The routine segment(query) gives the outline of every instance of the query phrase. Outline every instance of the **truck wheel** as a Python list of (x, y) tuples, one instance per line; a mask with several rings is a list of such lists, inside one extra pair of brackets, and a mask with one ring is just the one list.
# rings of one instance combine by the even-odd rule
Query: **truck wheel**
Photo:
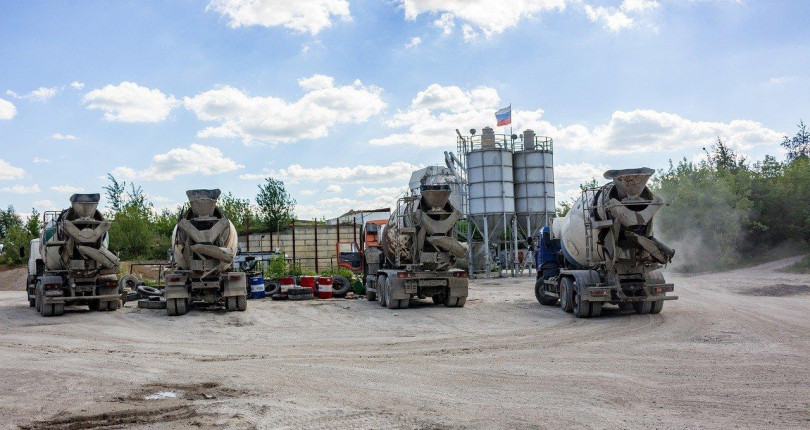
[(443, 304), (445, 300), (443, 295), (439, 294), (437, 294), (432, 296), (432, 300), (434, 304), (439, 305), (439, 304)]
[(43, 302), (40, 306), (40, 312), (41, 316), (45, 317), (49, 317), (54, 315), (54, 305), (52, 304), (47, 304)]
[(168, 299), (166, 302), (166, 307), (168, 316), (174, 316), (178, 315), (177, 312), (177, 304), (175, 299)]
[(36, 305), (36, 299), (29, 299), (29, 307), (35, 307)]
[(63, 303), (53, 304), (53, 315), (56, 316), (60, 316), (64, 315), (65, 311), (65, 304)]
[(101, 304), (99, 300), (97, 299), (91, 299), (93, 300), (89, 300), (88, 304), (89, 310), (94, 311), (98, 311), (100, 308)]
[(40, 292), (39, 283), (37, 283), (37, 284), (34, 291), (35, 297), (35, 310), (38, 312), (42, 311), (41, 310), (41, 306), (42, 300)]
[(236, 309), (239, 311), (245, 311), (247, 307), (247, 297), (245, 296), (236, 296), (235, 299), (236, 305)]
[(591, 302), (586, 300), (581, 300), (581, 294), (574, 294), (573, 307), (573, 311), (574, 315), (578, 318), (589, 318), (591, 313)]
[(557, 304), (559, 298), (546, 295), (543, 279), (537, 279), (535, 286), (535, 294), (538, 301), (541, 305), (548, 306), (552, 306)]
[(652, 304), (650, 312), (652, 314), (657, 314), (661, 312), (664, 306), (664, 301), (654, 301), (656, 302), (652, 302)]
[(377, 282), (377, 291), (379, 295), (379, 305), (386, 308), (387, 304), (386, 285), (387, 277), (383, 275), (378, 277)]
[[(447, 307), (459, 307), (459, 303), (462, 298), (458, 297), (451, 297), (447, 296), (444, 301), (444, 305)], [(465, 303), (467, 298), (463, 298)]]
[[(402, 300), (392, 299), (390, 295), (390, 291), (389, 289), (386, 293), (386, 304), (388, 309), (396, 309), (400, 308), (400, 302), (402, 302)], [(386, 288), (388, 287), (387, 285)]]
[(366, 299), (369, 301), (376, 301), (377, 299), (377, 293), (373, 291), (369, 291), (367, 288), (366, 293)]
[(179, 299), (175, 299), (176, 303), (177, 316), (178, 315), (185, 315), (188, 311), (188, 300), (183, 298)]
[(237, 304), (235, 298), (236, 297), (226, 297), (225, 299), (225, 303), (226, 311), (230, 312), (232, 311), (236, 311), (237, 309)]
[(637, 314), (645, 314), (650, 313), (652, 306), (652, 302), (647, 301), (643, 302), (633, 302), (634, 308)]
[(106, 311), (114, 311), (118, 309), (118, 300), (113, 300), (111, 301), (107, 301), (106, 304)]
[(602, 309), (603, 305), (603, 302), (591, 302), (591, 317), (594, 318), (601, 316)]
[(465, 306), (466, 302), (467, 297), (459, 297), (457, 302), (456, 307), (458, 307), (460, 308)]
[(343, 297), (349, 292), (351, 288), (351, 284), (348, 279), (342, 276), (333, 276), (333, 297)]
[(623, 303), (619, 303), (619, 307), (620, 311), (627, 311), (634, 310), (634, 304), (631, 302), (621, 302)]
[(561, 279), (560, 288), (560, 305), (562, 309), (566, 312), (571, 313), (573, 310), (572, 296), (573, 292), (573, 283), (569, 277), (565, 277)]

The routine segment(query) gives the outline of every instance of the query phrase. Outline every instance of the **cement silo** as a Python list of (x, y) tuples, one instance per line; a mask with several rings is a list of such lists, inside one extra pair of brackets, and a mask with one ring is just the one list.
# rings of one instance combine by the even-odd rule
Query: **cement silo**
[(494, 247), (500, 258), (505, 258), (506, 250), (510, 246), (505, 236), (507, 229), (513, 222), (515, 212), (513, 158), (514, 139), (508, 135), (496, 135), (491, 127), (486, 127), (478, 137), (474, 133), (467, 138), (460, 138), (460, 152), (463, 156), (468, 189), (467, 198), (467, 220), (473, 223), (482, 234), (485, 257), (485, 264), (483, 268), (478, 267), (474, 268), (490, 273), (492, 261), (490, 250)]
[(524, 130), (521, 141), (516, 144), (513, 155), (515, 210), (518, 227), (523, 237), (536, 237), (539, 230), (544, 226), (550, 224), (555, 212), (554, 172), (553, 167), (553, 141), (550, 137), (538, 136), (531, 130)]

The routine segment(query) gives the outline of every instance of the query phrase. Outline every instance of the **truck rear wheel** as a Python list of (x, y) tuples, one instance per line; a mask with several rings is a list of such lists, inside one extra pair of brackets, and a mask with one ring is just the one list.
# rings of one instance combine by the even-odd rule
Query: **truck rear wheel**
[(543, 279), (537, 279), (535, 286), (535, 294), (538, 301), (541, 305), (547, 306), (551, 306), (556, 305), (558, 301), (557, 297), (548, 296), (546, 293), (544, 284)]
[(443, 295), (439, 294), (437, 294), (432, 296), (432, 300), (434, 304), (443, 304), (445, 300)]
[(637, 314), (645, 314), (650, 313), (652, 306), (652, 302), (647, 301), (643, 302), (633, 302), (634, 308)]
[(466, 302), (466, 297), (449, 297), (449, 296), (445, 299), (444, 303), (446, 307), (463, 307)]
[(230, 312), (238, 310), (237, 309), (237, 304), (235, 298), (236, 297), (225, 297), (225, 303), (226, 311)]
[(458, 307), (460, 308), (465, 306), (466, 302), (467, 297), (459, 297), (457, 302), (456, 307)]
[(573, 311), (574, 315), (578, 318), (589, 318), (591, 315), (591, 302), (587, 300), (581, 300), (581, 294), (574, 294), (573, 307)]
[(60, 316), (64, 315), (65, 311), (65, 304), (63, 303), (53, 304), (53, 315), (56, 316)]
[(383, 307), (387, 307), (387, 296), (386, 292), (387, 286), (387, 276), (382, 275), (377, 278), (377, 291), (379, 295), (379, 305)]
[(236, 305), (236, 309), (239, 311), (245, 311), (247, 307), (247, 297), (245, 296), (236, 296), (235, 299)]
[(178, 316), (183, 315), (187, 313), (187, 300), (182, 298), (178, 299), (170, 299), (166, 300), (166, 304), (167, 312), (169, 316)]
[(654, 301), (656, 302), (652, 302), (652, 304), (650, 312), (652, 314), (657, 314), (661, 312), (664, 306), (664, 301)]
[(118, 309), (118, 300), (115, 300), (111, 301), (103, 302), (102, 305), (103, 310), (110, 311), (114, 311)]
[(29, 307), (35, 307), (36, 305), (36, 299), (30, 299), (29, 297)]
[(564, 311), (569, 313), (573, 312), (572, 293), (573, 295), (573, 283), (571, 279), (567, 277), (562, 277), (560, 284), (560, 306)]
[(603, 302), (591, 302), (591, 317), (595, 318), (601, 316), (601, 314), (603, 306)]
[(89, 310), (93, 311), (97, 311), (101, 309), (101, 304), (100, 300), (96, 299), (91, 299), (93, 300), (89, 300), (88, 304)]

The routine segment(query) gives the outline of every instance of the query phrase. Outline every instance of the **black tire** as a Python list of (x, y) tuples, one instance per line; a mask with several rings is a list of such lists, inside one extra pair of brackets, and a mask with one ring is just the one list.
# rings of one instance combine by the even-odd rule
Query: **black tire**
[(130, 291), (135, 291), (136, 287), (142, 282), (134, 275), (129, 274), (121, 277), (118, 282), (119, 289), (119, 293), (120, 293), (128, 289)]
[(63, 303), (53, 304), (53, 315), (56, 316), (60, 316), (64, 315), (65, 311), (65, 304)]
[(631, 302), (623, 302), (618, 304), (620, 311), (627, 311), (634, 310), (635, 308), (633, 303)]
[(54, 315), (54, 305), (52, 304), (47, 304), (43, 302), (40, 306), (40, 312), (41, 316), (46, 317), (50, 317)]
[[(459, 299), (461, 298), (457, 297), (454, 297), (446, 296), (444, 300), (444, 305), (447, 307), (458, 307)], [(465, 300), (466, 302), (466, 297)]]
[(89, 310), (94, 311), (99, 311), (101, 307), (101, 304), (100, 300), (96, 299), (90, 299), (88, 303)]
[(333, 276), (333, 297), (343, 297), (349, 292), (351, 288), (351, 284), (347, 278), (342, 276)]
[(567, 277), (562, 277), (560, 284), (560, 306), (564, 311), (569, 313), (573, 312), (573, 283), (571, 279)]
[(176, 303), (177, 313), (179, 315), (185, 315), (188, 311), (188, 300), (184, 298), (180, 299), (175, 299)]
[(456, 307), (457, 307), (461, 308), (465, 306), (467, 298), (468, 297), (459, 297), (457, 302)]
[(29, 297), (29, 307), (35, 307), (36, 305), (36, 299), (30, 299)]
[(278, 293), (276, 294), (271, 295), (271, 299), (274, 300), (281, 300), (288, 299), (288, 296), (286, 296)]
[(366, 299), (369, 301), (376, 301), (377, 299), (377, 293), (373, 291), (369, 291), (367, 288), (366, 293)]
[(382, 275), (377, 278), (377, 290), (379, 297), (379, 305), (383, 307), (387, 307), (387, 296), (386, 292), (387, 276)]
[(662, 310), (664, 306), (665, 301), (654, 301), (656, 302), (652, 302), (652, 304), (650, 312), (652, 314), (659, 314)]
[(432, 298), (433, 303), (437, 305), (445, 303), (444, 302), (444, 296), (440, 294), (435, 294), (437, 295), (433, 295)]
[(603, 302), (591, 302), (591, 317), (594, 318), (601, 316), (602, 309), (603, 307)]
[(245, 296), (236, 296), (236, 305), (237, 311), (245, 311), (247, 308), (247, 297)]
[(163, 291), (159, 289), (145, 285), (138, 285), (136, 288), (137, 292), (144, 296), (161, 296), (163, 295)]
[(273, 281), (269, 281), (265, 282), (265, 291), (267, 295), (272, 295), (280, 293), (281, 289), (281, 285), (279, 282)]
[(557, 304), (559, 298), (546, 295), (544, 287), (543, 279), (537, 279), (535, 286), (535, 294), (538, 301), (541, 305), (548, 306), (552, 306)]
[(157, 301), (145, 299), (142, 299), (137, 301), (138, 308), (147, 309), (168, 309), (167, 301), (163, 300), (157, 300)]
[(42, 300), (40, 292), (39, 283), (36, 284), (34, 293), (35, 295), (35, 310), (38, 312), (42, 311), (40, 310), (41, 306)]
[(106, 302), (106, 310), (109, 311), (114, 311), (118, 309), (119, 300), (115, 300), (114, 301), (110, 301)]
[(580, 318), (589, 318), (591, 314), (591, 302), (587, 300), (581, 300), (581, 294), (575, 292), (573, 296), (573, 313), (575, 317)]
[(646, 301), (642, 302), (635, 302), (633, 303), (635, 312), (638, 314), (646, 314), (650, 313), (652, 306), (652, 302)]
[[(176, 316), (178, 315), (177, 310), (177, 303), (175, 299), (168, 299), (166, 302), (166, 307), (168, 316)], [(149, 302), (148, 300), (147, 303)]]
[(225, 297), (225, 305), (226, 311), (230, 312), (238, 310), (237, 309), (237, 305), (235, 297)]

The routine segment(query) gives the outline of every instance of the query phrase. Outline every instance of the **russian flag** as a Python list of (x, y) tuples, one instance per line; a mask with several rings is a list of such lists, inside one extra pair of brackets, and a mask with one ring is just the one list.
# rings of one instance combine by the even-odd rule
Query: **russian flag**
[(503, 126), (511, 124), (511, 103), (508, 107), (500, 109), (495, 114), (497, 121), (497, 126)]

